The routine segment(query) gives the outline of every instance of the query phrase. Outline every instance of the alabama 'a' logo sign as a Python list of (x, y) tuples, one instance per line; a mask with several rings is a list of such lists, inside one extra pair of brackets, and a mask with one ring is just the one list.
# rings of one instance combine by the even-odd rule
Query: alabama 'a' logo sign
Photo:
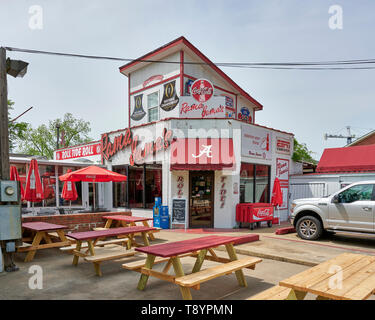
[(206, 102), (212, 97), (214, 92), (214, 88), (211, 82), (205, 79), (197, 79), (191, 86), (190, 92), (194, 99), (199, 102)]
[(131, 117), (134, 121), (138, 121), (142, 119), (145, 115), (146, 113), (143, 108), (142, 103), (142, 98), (143, 94), (141, 94), (134, 97), (135, 106), (132, 114)]

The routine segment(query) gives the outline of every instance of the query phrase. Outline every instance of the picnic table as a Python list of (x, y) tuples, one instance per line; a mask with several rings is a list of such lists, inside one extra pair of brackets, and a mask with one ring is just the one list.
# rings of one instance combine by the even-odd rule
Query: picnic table
[(292, 300), (303, 300), (308, 293), (316, 295), (318, 300), (326, 300), (330, 299), (339, 300), (362, 300), (366, 299), (371, 295), (375, 293), (375, 256), (370, 256), (358, 254), (344, 253), (334, 258), (280, 282), (280, 287), (290, 288), (287, 299)]
[[(149, 242), (147, 237), (147, 233), (155, 228), (142, 226), (133, 226), (129, 227), (114, 228), (103, 230), (80, 232), (76, 232), (66, 235), (76, 241), (76, 248), (72, 251), (73, 255), (73, 265), (78, 266), (79, 257), (83, 257), (87, 261), (93, 263), (95, 271), (98, 276), (102, 275), (100, 267), (100, 262), (113, 260), (135, 255), (135, 251), (131, 250), (132, 246), (141, 246), (134, 239), (134, 235), (141, 233), (143, 238), (144, 246), (148, 246)], [(113, 243), (111, 247), (100, 248), (96, 247), (100, 240), (103, 245), (102, 240), (110, 237), (123, 237), (115, 241), (125, 243), (127, 247), (119, 246)], [(82, 244), (83, 242), (87, 242), (87, 248), (84, 252), (80, 249), (85, 249)], [(128, 240), (124, 239), (125, 236)]]
[[(110, 229), (113, 225), (114, 221), (118, 222), (114, 225), (117, 227), (124, 226), (122, 227), (132, 226), (136, 226), (136, 222), (140, 222), (146, 227), (150, 227), (149, 223), (148, 222), (149, 220), (153, 220), (153, 218), (144, 217), (140, 217), (123, 215), (111, 215), (107, 216), (103, 216), (104, 219), (107, 219), (106, 223), (104, 227), (105, 228)], [(158, 231), (158, 229), (156, 229), (148, 233), (150, 240), (155, 240), (153, 233)]]
[[(180, 288), (183, 299), (188, 300), (192, 299), (190, 288), (199, 290), (201, 283), (217, 277), (235, 272), (239, 285), (246, 287), (247, 285), (242, 269), (245, 268), (255, 269), (255, 264), (262, 261), (260, 258), (249, 257), (242, 259), (238, 259), (233, 245), (236, 239), (235, 237), (221, 236), (207, 236), (198, 238), (149, 246), (140, 248), (135, 248), (136, 251), (147, 254), (146, 260), (142, 262), (123, 263), (123, 268), (140, 272), (141, 276), (138, 285), (138, 290), (144, 290), (146, 286), (149, 276), (153, 276), (157, 278), (177, 284)], [(185, 276), (182, 266), (180, 258), (189, 256), (197, 258), (191, 274)], [(221, 245), (225, 245), (229, 258), (218, 257), (213, 249)], [(201, 270), (202, 265), (205, 260), (220, 262), (221, 265)], [(152, 270), (153, 264), (167, 262), (162, 272)], [(167, 274), (173, 264), (174, 275)]]
[[(30, 222), (26, 223), (22, 223), (23, 245), (17, 248), (17, 252), (28, 252), (24, 261), (29, 262), (33, 260), (37, 250), (50, 248), (67, 246), (71, 243), (66, 237), (63, 230), (68, 228), (67, 226), (48, 223), (42, 222)], [(26, 238), (25, 234), (26, 229), (32, 235)], [(52, 239), (57, 239), (57, 241), (53, 243)], [(44, 240), (45, 244), (41, 244), (42, 240)]]

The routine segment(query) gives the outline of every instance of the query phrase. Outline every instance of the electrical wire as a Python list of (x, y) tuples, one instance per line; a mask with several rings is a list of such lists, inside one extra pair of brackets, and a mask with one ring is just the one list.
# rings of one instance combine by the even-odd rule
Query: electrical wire
[[(375, 64), (375, 59), (356, 59), (354, 60), (344, 60), (313, 62), (272, 62), (264, 63), (266, 62), (242, 63), (220, 62), (216, 63), (198, 62), (190, 62), (184, 61), (183, 64), (198, 65), (212, 65), (224, 67), (239, 68), (265, 69), (280, 70), (368, 70), (375, 69), (375, 66), (370, 66)], [(180, 64), (180, 61), (165, 61), (145, 59), (134, 59), (103, 56), (88, 55), (69, 53), (56, 52), (17, 48), (11, 47), (4, 47), (7, 51), (20, 52), (34, 54), (40, 54), (69, 57), (101, 60), (105, 60), (129, 62), (141, 62), (167, 64)]]

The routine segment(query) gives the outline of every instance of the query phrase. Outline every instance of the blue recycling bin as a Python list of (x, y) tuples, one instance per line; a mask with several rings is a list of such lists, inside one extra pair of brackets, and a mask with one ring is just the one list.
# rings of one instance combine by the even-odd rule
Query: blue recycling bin
[(170, 215), (169, 214), (168, 206), (162, 206), (161, 205), (160, 210), (159, 212), (161, 217), (165, 217)]
[(170, 225), (170, 221), (169, 216), (161, 216), (160, 219), (160, 228), (165, 229), (169, 229)]

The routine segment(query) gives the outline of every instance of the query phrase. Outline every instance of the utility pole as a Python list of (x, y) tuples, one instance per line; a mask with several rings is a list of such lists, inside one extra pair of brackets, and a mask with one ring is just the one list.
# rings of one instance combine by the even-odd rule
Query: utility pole
[(9, 155), (9, 143), (8, 120), (8, 111), (7, 88), (7, 75), (6, 56), (6, 52), (5, 48), (1, 47), (0, 50), (0, 180), (9, 180), (10, 176)]
[[(7, 272), (20, 270), (13, 262), (13, 258), (16, 247), (22, 241), (21, 228), (21, 216), (20, 195), (10, 184), (1, 192), (0, 201), (0, 223), (2, 227), (0, 230), (0, 273), (3, 273), (3, 263), (2, 259), (4, 255), (4, 267)], [(0, 177), (1, 189), (9, 183), (10, 177), (9, 150), (9, 131), (8, 108), (7, 85), (7, 74), (17, 77), (23, 77), (27, 70), (28, 63), (18, 60), (6, 59), (6, 49), (0, 46)], [(13, 197), (16, 191), (18, 201)]]
[(325, 133), (324, 138), (326, 141), (329, 138), (346, 138), (347, 140), (347, 144), (348, 144), (352, 143), (352, 139), (355, 138), (355, 135), (352, 135), (351, 132), (351, 127), (349, 126), (345, 127), (347, 128), (348, 135), (347, 136), (339, 135), (334, 135)]

